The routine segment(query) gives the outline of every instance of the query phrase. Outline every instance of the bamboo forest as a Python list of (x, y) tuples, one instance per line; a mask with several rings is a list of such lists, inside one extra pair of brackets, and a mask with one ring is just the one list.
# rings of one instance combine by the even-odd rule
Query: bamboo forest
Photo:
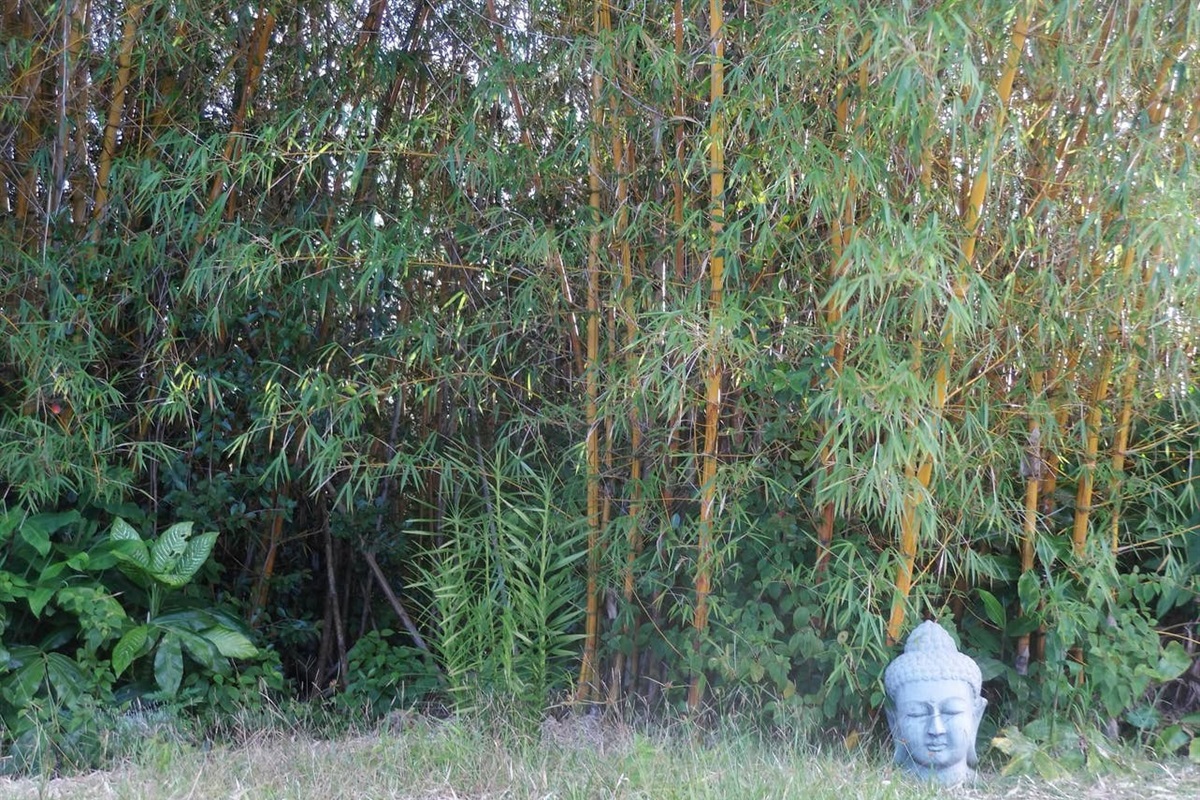
[(457, 708), (496, 693), (537, 714), (553, 707), (802, 722), (819, 735), (880, 737), (884, 667), (921, 620), (937, 619), (981, 666), (988, 705), (980, 736), (1000, 749), (1103, 735), (1200, 758), (1200, 178), (1200, 8), (1191, 0), (632, 0), (3, 0), (0, 151), (0, 749), (68, 757), (102, 710), (151, 704), (207, 714), (288, 698), (380, 714), (401, 707)]

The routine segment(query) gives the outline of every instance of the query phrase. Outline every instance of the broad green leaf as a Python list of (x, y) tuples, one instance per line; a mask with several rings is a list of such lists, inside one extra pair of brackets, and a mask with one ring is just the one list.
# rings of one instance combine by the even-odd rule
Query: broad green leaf
[(114, 521), (110, 531), (110, 538), (114, 541), (142, 541), (142, 538), (138, 532), (122, 518), (118, 517)]
[(38, 617), (53, 597), (57, 589), (57, 586), (38, 586), (29, 593), (27, 600), (30, 608), (35, 617)]
[(216, 617), (205, 609), (190, 608), (171, 612), (158, 616), (154, 621), (157, 626), (165, 630), (183, 630), (198, 633), (213, 625)]
[(51, 546), (48, 530), (40, 525), (32, 524), (32, 519), (20, 527), (19, 532), (22, 540), (34, 548), (40, 556), (45, 556), (49, 553)]
[(1031, 570), (1023, 573), (1018, 580), (1018, 594), (1022, 607), (1027, 613), (1038, 607), (1041, 601), (1041, 586), (1037, 574)]
[(1200, 737), (1192, 739), (1189, 745), (1188, 755), (1188, 759), (1196, 763), (1200, 763)]
[(983, 681), (991, 680), (1005, 674), (1009, 669), (1008, 665), (998, 659), (987, 656), (979, 656), (975, 659), (980, 668)]
[(122, 519), (118, 517), (114, 522), (110, 532), (110, 540), (117, 545), (114, 549), (114, 555), (119, 559), (145, 570), (149, 569), (150, 563), (149, 551), (145, 543), (135, 529)]
[(38, 578), (38, 585), (43, 586), (61, 586), (62, 582), (60, 577), (67, 568), (66, 562), (58, 561), (54, 561), (46, 565), (41, 571)]
[(7, 544), (9, 535), (18, 528), (18, 527), (25, 518), (25, 514), (17, 510), (11, 509), (0, 514), (0, 543)]
[(224, 660), (214, 644), (202, 636), (181, 629), (175, 632), (179, 637), (184, 647), (195, 661), (211, 671), (217, 671), (221, 669)]
[(1015, 637), (1031, 633), (1039, 628), (1041, 621), (1038, 615), (1024, 614), (1018, 617), (1006, 627), (1005, 632), (1007, 635)]
[(163, 580), (171, 586), (180, 587), (187, 584), (209, 557), (218, 536), (217, 532), (205, 532), (192, 538), (176, 562), (174, 568), (168, 573), (161, 576)]
[(997, 598), (990, 592), (979, 587), (978, 592), (983, 603), (985, 612), (989, 620), (998, 628), (1004, 632), (1006, 625), (1006, 614), (1003, 606)]
[(38, 551), (39, 555), (44, 556), (49, 553), (51, 545), (50, 538), (51, 534), (66, 526), (80, 520), (80, 515), (75, 510), (69, 512), (37, 514), (29, 517), (20, 524), (20, 537)]
[(1163, 755), (1173, 755), (1183, 747), (1189, 745), (1193, 737), (1178, 724), (1166, 727), (1159, 735), (1157, 747), (1158, 752)]
[(40, 655), (28, 661), (28, 662), (0, 684), (4, 698), (18, 708), (24, 708), (36, 694), (45, 676), (46, 662)]
[(133, 568), (133, 574), (142, 575), (149, 575), (149, 550), (143, 541), (128, 541), (115, 542), (111, 552), (117, 561)]
[(114, 648), (111, 661), (115, 676), (119, 677), (125, 670), (141, 653), (148, 639), (149, 627), (145, 625), (139, 625), (125, 633)]
[(1158, 728), (1161, 723), (1161, 716), (1155, 708), (1149, 705), (1140, 705), (1127, 711), (1125, 715), (1125, 720), (1138, 729), (1145, 731), (1152, 731)]
[(155, 678), (160, 688), (167, 697), (173, 697), (177, 692), (182, 679), (183, 671), (183, 661), (180, 638), (173, 632), (167, 632), (161, 640), (155, 653), (154, 666)]
[(1155, 672), (1155, 677), (1161, 681), (1168, 681), (1176, 679), (1192, 666), (1192, 658), (1178, 641), (1170, 641), (1162, 650)]
[(249, 638), (240, 632), (224, 626), (215, 626), (202, 632), (203, 636), (215, 645), (222, 655), (231, 658), (252, 658), (257, 655), (258, 651)]
[(46, 654), (47, 677), (56, 694), (56, 699), (61, 701), (70, 702), (88, 693), (91, 689), (91, 682), (87, 678), (77, 662), (62, 653), (53, 652)]
[(149, 570), (157, 576), (172, 572), (178, 559), (185, 551), (192, 527), (192, 522), (180, 522), (168, 527), (151, 546)]

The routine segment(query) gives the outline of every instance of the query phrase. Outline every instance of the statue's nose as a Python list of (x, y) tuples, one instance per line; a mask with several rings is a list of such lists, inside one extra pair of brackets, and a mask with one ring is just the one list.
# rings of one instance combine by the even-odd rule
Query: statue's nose
[(946, 730), (941, 714), (935, 712), (930, 717), (928, 732), (931, 735), (938, 736), (944, 734)]

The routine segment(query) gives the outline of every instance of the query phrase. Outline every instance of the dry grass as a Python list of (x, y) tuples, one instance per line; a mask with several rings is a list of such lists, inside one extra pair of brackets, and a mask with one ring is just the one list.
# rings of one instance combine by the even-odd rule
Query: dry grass
[[(52, 798), (164, 800), (190, 798), (322, 798), (721, 798), (803, 798), (807, 800), (932, 800), (948, 793), (904, 779), (880, 756), (817, 752), (807, 745), (764, 741), (742, 734), (717, 734), (701, 744), (688, 729), (642, 731), (589, 718), (549, 721), (534, 735), (521, 736), (494, 724), (409, 718), (392, 730), (330, 742), (277, 732), (257, 735), (239, 746), (206, 750), (151, 739), (132, 761), (117, 769), (72, 778), (0, 780), (0, 797), (22, 800)], [(1047, 781), (1026, 777), (983, 776), (978, 784), (953, 793), (967, 800), (1062, 800), (1086, 797), (1102, 800), (1147, 800), (1200, 797), (1200, 768), (1180, 761), (1166, 764), (1138, 762), (1119, 771)]]

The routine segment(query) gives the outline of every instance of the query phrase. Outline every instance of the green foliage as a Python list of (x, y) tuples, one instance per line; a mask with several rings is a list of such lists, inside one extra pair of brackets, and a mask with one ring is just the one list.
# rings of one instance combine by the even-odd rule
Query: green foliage
[(1117, 760), (1114, 745), (1095, 727), (1070, 725), (1051, 717), (1037, 720), (1022, 729), (1008, 728), (992, 739), (992, 745), (1009, 758), (1002, 770), (1002, 774), (1034, 773), (1047, 780), (1057, 779), (1082, 769)]
[[(546, 706), (552, 693), (569, 686), (576, 657), (577, 627), (584, 611), (577, 603), (580, 587), (576, 568), (585, 551), (579, 547), (586, 533), (581, 521), (576, 499), (563, 494), (564, 482), (542, 459), (545, 453), (520, 454), (501, 447), (487, 461), (479, 480), (487, 480), (486, 501), (475, 500), (448, 510), (440, 533), (445, 542), (431, 552), (429, 565), (422, 567), (422, 581), (416, 585), (430, 597), (429, 614), (436, 622), (433, 644), (453, 701), (469, 702), (479, 690), (496, 690), (535, 710)], [(463, 460), (448, 461), (447, 473), (474, 476)]]
[(1183, 716), (1176, 722), (1162, 728), (1154, 742), (1154, 747), (1157, 753), (1163, 757), (1174, 755), (1184, 750), (1188, 758), (1195, 763), (1200, 763), (1200, 713), (1191, 713)]
[(192, 536), (192, 522), (175, 523), (154, 540), (147, 541), (123, 519), (116, 518), (109, 533), (114, 553), (122, 568), (143, 590), (148, 611), (145, 622), (128, 628), (112, 650), (112, 665), (117, 678), (139, 658), (153, 653), (153, 673), (157, 686), (155, 699), (170, 700), (176, 697), (184, 676), (185, 651), (191, 661), (211, 674), (228, 673), (230, 659), (253, 659), (260, 653), (236, 621), (223, 612), (188, 606), (164, 612), (168, 593), (187, 585), (208, 558), (217, 538), (217, 532), (208, 532)]
[(113, 552), (87, 535), (90, 525), (76, 512), (31, 515), (11, 510), (0, 516), (0, 530), (6, 543), (0, 569), (0, 615), (3, 646), (0, 650), (0, 714), (8, 741), (16, 753), (15, 766), (23, 770), (62, 758), (70, 762), (88, 750), (87, 740), (94, 737), (94, 713), (100, 705), (112, 701), (115, 676), (104, 653), (132, 622), (106, 582), (103, 574), (115, 564)]
[[(57, 738), (95, 702), (152, 695), (195, 707), (251, 702), (282, 687), (346, 687), (348, 702), (381, 706), (428, 683), (431, 667), (382, 633), (403, 628), (362, 556), (377, 554), (455, 698), (494, 687), (537, 705), (572, 682), (587, 601), (601, 600), (601, 673), (630, 658), (616, 692), (680, 703), (687, 681), (703, 673), (713, 702), (857, 731), (877, 717), (890, 611), (944, 620), (985, 667), (991, 728), (1116, 723), (1137, 739), (1191, 735), (1153, 702), (1184, 657), (1161, 639), (1195, 621), (1200, 576), (1197, 350), (1200, 334), (1200, 214), (1196, 184), (1196, 17), (1186, 2), (1143, 2), (1134, 16), (1109, 3), (729, 3), (721, 86), (704, 3), (655, 3), (598, 16), (590, 4), (511, 2), (489, 15), (463, 2), (381, 4), (333, 0), (237, 4), (17, 3), (5, 11), (0, 150), (0, 576), (0, 691), (10, 732), (24, 713)], [(699, 578), (712, 572), (710, 629), (694, 631)], [(1045, 656), (1018, 675), (1014, 642), (1027, 634)], [(209, 520), (222, 536), (178, 523), (149, 538), (160, 520)], [(1035, 35), (1012, 50), (1015, 19), (1025, 9)], [(718, 253), (727, 267), (723, 293), (705, 291)], [(709, 195), (716, 151), (725, 156), (723, 196)], [(1028, 543), (1024, 496), (1034, 476), (1039, 494)], [(716, 442), (702, 427), (718, 385)], [(599, 465), (580, 455), (588, 438), (599, 445)], [(1010, 50), (1013, 94), (1000, 106)]]
[(364, 711), (373, 716), (384, 714), (396, 708), (406, 708), (438, 691), (442, 686), (440, 675), (426, 653), (412, 646), (391, 644), (389, 640), (395, 637), (395, 633), (388, 629), (370, 631), (358, 640), (348, 654), (349, 671), (346, 687), (335, 697), (339, 706), (354, 712)]
[[(233, 659), (254, 659), (260, 654), (235, 620), (218, 610), (193, 607), (179, 594), (206, 559), (217, 534), (188, 538), (189, 524), (173, 526), (149, 546), (124, 520), (118, 519), (105, 537), (97, 524), (77, 512), (29, 514), (11, 509), (0, 516), (0, 530), (8, 541), (0, 568), (0, 609), (4, 647), (0, 648), (0, 715), (14, 756), (13, 769), (24, 770), (91, 765), (104, 751), (101, 709), (118, 708), (133, 700), (177, 701), (187, 662), (192, 664), (191, 684), (202, 674), (209, 685), (233, 674)], [(153, 652), (152, 670), (139, 675), (137, 660)], [(140, 582), (131, 586), (117, 568), (131, 572)], [(152, 674), (152, 686), (143, 679)]]

